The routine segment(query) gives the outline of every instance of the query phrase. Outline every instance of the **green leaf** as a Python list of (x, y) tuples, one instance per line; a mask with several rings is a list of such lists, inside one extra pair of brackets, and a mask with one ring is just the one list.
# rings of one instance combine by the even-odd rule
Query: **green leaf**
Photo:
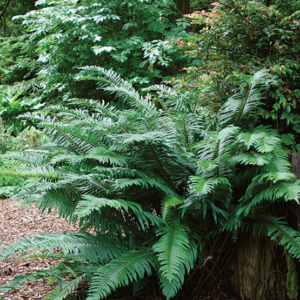
[(196, 176), (191, 176), (191, 179), (194, 185), (193, 186), (196, 192), (204, 194), (208, 194), (212, 192), (218, 185), (225, 185), (230, 186), (230, 183), (228, 179), (227, 178), (219, 177), (211, 179), (206, 179)]
[(184, 228), (179, 226), (175, 227), (171, 226), (164, 226), (156, 230), (157, 236), (161, 236), (157, 243), (153, 245), (153, 249), (157, 254), (158, 261), (160, 262), (160, 271), (163, 277), (167, 279), (170, 282), (178, 276), (180, 267), (187, 257), (187, 251), (189, 243), (187, 233)]
[(294, 144), (294, 142), (295, 144), (294, 135), (290, 134), (283, 134), (282, 133), (281, 138), (282, 143), (288, 146)]
[(170, 197), (163, 201), (162, 208), (162, 216), (165, 220), (169, 211), (171, 207), (174, 207), (178, 205), (183, 203), (183, 200), (179, 199), (175, 197)]
[(143, 278), (147, 273), (148, 277), (152, 272), (152, 268), (156, 268), (156, 260), (153, 254), (146, 250), (133, 250), (126, 253), (120, 257), (99, 268), (96, 273), (93, 277), (89, 291), (88, 295), (87, 300), (95, 300), (102, 299), (106, 298), (109, 294), (119, 287), (127, 285), (132, 282), (137, 280), (139, 278)]
[(248, 152), (250, 153), (245, 153), (238, 155), (234, 157), (234, 161), (237, 163), (240, 163), (246, 165), (253, 165), (262, 166), (267, 164), (270, 163), (273, 157), (273, 155), (269, 153), (264, 153)]

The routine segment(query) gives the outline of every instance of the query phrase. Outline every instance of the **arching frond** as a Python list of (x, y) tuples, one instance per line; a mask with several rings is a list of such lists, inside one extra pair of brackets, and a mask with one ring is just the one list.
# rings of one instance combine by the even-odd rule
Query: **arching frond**
[(18, 288), (24, 283), (26, 283), (31, 280), (35, 280), (39, 278), (43, 278), (44, 279), (49, 276), (54, 276), (54, 277), (58, 276), (62, 273), (73, 273), (73, 271), (62, 264), (59, 264), (59, 265), (53, 268), (48, 270), (38, 271), (36, 273), (32, 273), (21, 276), (19, 276), (13, 279), (9, 284), (1, 286), (0, 292), (3, 292), (4, 294), (0, 296), (0, 300), (4, 299), (7, 294), (13, 290)]
[(71, 233), (61, 234), (57, 233), (55, 234), (42, 235), (38, 237), (23, 238), (18, 240), (18, 242), (10, 244), (11, 245), (0, 249), (0, 259), (5, 259), (17, 252), (19, 256), (23, 256), (25, 250), (29, 249), (42, 251), (46, 250), (53, 253), (57, 249), (61, 249), (64, 254), (72, 253), (78, 255), (78, 257), (86, 261), (97, 263), (100, 261), (105, 262), (113, 257), (117, 257), (128, 250), (118, 239), (103, 235), (97, 237), (88, 233), (78, 234)]
[(15, 163), (16, 162), (25, 163), (25, 164), (32, 165), (36, 167), (40, 167), (45, 165), (49, 162), (49, 158), (43, 153), (39, 153), (28, 151), (20, 153), (21, 152), (12, 152), (5, 156), (7, 158), (13, 159)]
[(249, 87), (247, 91), (237, 93), (227, 100), (227, 101), (222, 107), (219, 112), (219, 127), (223, 128), (230, 124), (238, 125), (247, 118), (249, 118), (251, 111), (256, 110), (261, 104), (262, 97), (261, 90), (267, 86), (273, 80), (268, 70), (264, 69), (255, 73), (253, 76), (249, 76), (245, 75), (243, 77), (249, 85)]
[(87, 300), (105, 299), (108, 295), (118, 287), (127, 285), (131, 282), (135, 281), (139, 278), (143, 278), (145, 274), (150, 275), (152, 272), (152, 268), (155, 268), (157, 262), (154, 255), (150, 252), (146, 250), (133, 250), (124, 254), (120, 257), (113, 260), (104, 266), (101, 266), (93, 278), (90, 289), (88, 295)]
[(287, 251), (293, 255), (296, 259), (300, 259), (300, 233), (297, 231), (290, 228), (286, 222), (281, 218), (270, 216), (263, 215), (259, 217), (253, 222), (248, 225), (247, 230), (252, 231), (253, 235), (267, 236), (271, 238), (271, 240), (279, 240), (279, 245), (283, 246)]
[(95, 159), (104, 164), (109, 163), (114, 166), (128, 167), (128, 158), (125, 157), (105, 148), (101, 146), (102, 147), (93, 148), (95, 149), (91, 150), (87, 156), (87, 158), (90, 158)]
[(246, 165), (250, 164), (251, 165), (255, 165), (262, 166), (270, 163), (273, 157), (273, 155), (269, 153), (265, 153), (249, 152), (245, 152), (234, 157), (234, 161), (238, 163), (240, 163)]
[[(249, 203), (245, 204), (237, 210), (237, 216), (243, 213), (245, 217), (250, 213), (251, 209), (259, 204), (264, 201), (273, 202), (282, 199), (286, 201), (293, 200), (299, 203), (300, 193), (300, 186), (294, 183), (286, 182), (279, 181), (278, 183), (272, 184), (268, 187), (264, 188), (261, 192), (259, 192), (251, 199), (250, 199)], [(247, 199), (247, 191), (246, 193), (245, 199)]]

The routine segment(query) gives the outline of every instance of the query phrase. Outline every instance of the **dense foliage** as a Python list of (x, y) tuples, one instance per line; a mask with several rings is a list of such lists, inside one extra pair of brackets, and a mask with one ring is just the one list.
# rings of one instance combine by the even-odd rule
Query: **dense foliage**
[[(202, 11), (188, 15), (194, 26), (201, 26), (201, 32), (192, 37), (189, 44), (182, 42), (181, 46), (198, 59), (197, 69), (190, 69), (190, 85), (202, 95), (202, 105), (211, 105), (214, 110), (218, 109), (224, 102), (234, 86), (234, 80), (229, 81), (227, 77), (237, 73), (251, 74), (263, 68), (269, 69), (279, 79), (277, 87), (269, 91), (262, 115), (266, 119), (263, 123), (275, 125), (279, 133), (290, 134), (293, 141), (288, 142), (287, 136), (283, 136), (288, 145), (295, 149), (295, 141), (292, 135), (296, 135), (296, 141), (299, 137), (300, 127), (299, 128), (300, 114), (298, 100), (300, 96), (299, 49), (300, 45), (299, 40), (299, 17), (300, 5), (299, 1), (289, 1), (285, 4), (281, 1), (248, 1), (242, 0), (234, 1), (228, 0), (213, 3), (213, 11)], [(298, 145), (296, 150), (300, 149)]]
[[(159, 91), (160, 99), (163, 109), (158, 109), (148, 97), (144, 98), (127, 82), (121, 79), (116, 73), (96, 67), (87, 67), (78, 75), (78, 80), (96, 80), (101, 88), (124, 100), (124, 109), (92, 100), (72, 99), (72, 105), (77, 104), (77, 109), (60, 106), (50, 108), (57, 112), (58, 119), (34, 115), (29, 117), (41, 120), (39, 124), (45, 128), (45, 133), (52, 139), (51, 152), (38, 154), (36, 152), (9, 156), (2, 173), (39, 179), (36, 185), (17, 194), (15, 199), (23, 199), (24, 204), (37, 202), (41, 210), (52, 209), (58, 210), (60, 216), (80, 223), (84, 230), (93, 229), (96, 234), (58, 234), (24, 239), (2, 250), (1, 257), (5, 258), (17, 252), (22, 256), (25, 249), (34, 249), (42, 251), (32, 256), (56, 256), (55, 249), (62, 249), (65, 262), (51, 270), (19, 278), (3, 290), (7, 292), (30, 278), (45, 276), (77, 275), (76, 279), (64, 283), (46, 299), (62, 299), (83, 281), (92, 280), (87, 299), (103, 299), (119, 286), (133, 283), (135, 291), (146, 285), (148, 276), (157, 276), (166, 299), (173, 297), (184, 282), (185, 274), (206, 259), (205, 245), (220, 232), (228, 231), (235, 235), (247, 230), (274, 238), (282, 236), (280, 243), (295, 257), (300, 258), (299, 240), (300, 234), (287, 227), (282, 219), (265, 214), (275, 202), (298, 200), (300, 189), (298, 182), (291, 183), (295, 176), (289, 172), (290, 165), (276, 130), (249, 122), (260, 106), (263, 88), (274, 83), (274, 79), (265, 71), (260, 71), (252, 77), (246, 77), (248, 89), (233, 96), (223, 105), (216, 119), (209, 123), (201, 108), (181, 97), (174, 91), (164, 86), (150, 87)], [(22, 172), (15, 164), (24, 166)]]
[[(21, 257), (27, 249), (33, 252), (26, 257), (60, 257), (64, 260), (54, 268), (15, 278), (9, 285), (3, 286), (1, 299), (13, 289), (30, 280), (50, 276), (60, 283), (46, 299), (64, 299), (83, 282), (89, 284), (87, 299), (103, 299), (121, 286), (132, 285), (135, 294), (148, 286), (160, 286), (161, 294), (168, 299), (174, 297), (186, 282), (202, 272), (202, 268), (211, 259), (217, 264), (220, 257), (229, 255), (223, 248), (230, 238), (233, 242), (250, 233), (256, 238), (265, 237), (277, 242), (293, 258), (300, 260), (300, 233), (292, 228), (283, 215), (287, 202), (299, 203), (300, 183), (290, 169), (289, 154), (298, 149), (299, 115), (299, 3), (294, 0), (283, 6), (280, 1), (262, 1), (226, 0), (213, 3), (211, 12), (203, 10), (187, 16), (195, 26), (192, 34), (186, 32), (187, 20), (172, 21), (177, 15), (175, 1), (100, 1), (38, 0), (38, 9), (20, 17), (27, 31), (24, 36), (5, 40), (0, 52), (9, 57), (8, 45), (12, 42), (18, 51), (11, 61), (2, 63), (7, 66), (2, 79), (2, 115), (8, 119), (22, 112), (22, 122), (33, 123), (43, 129), (50, 142), (35, 150), (8, 152), (2, 156), (0, 175), (30, 181), (13, 197), (26, 205), (36, 201), (42, 211), (58, 211), (60, 217), (79, 223), (80, 233), (55, 234), (24, 238), (0, 250), (0, 258), (5, 259), (17, 253)], [(194, 1), (190, 7), (207, 8), (207, 1)], [(180, 77), (177, 73), (183, 65), (188, 74)], [(22, 129), (17, 118), (13, 128)], [(46, 108), (36, 113), (38, 104)], [(163, 79), (174, 87), (160, 84)], [(197, 289), (203, 276), (195, 282)]]
[[(31, 56), (23, 68), (30, 67), (31, 76), (37, 77), (42, 85), (44, 94), (50, 94), (56, 98), (66, 92), (72, 90), (74, 96), (75, 92), (89, 93), (89, 87), (70, 86), (72, 82), (72, 76), (77, 73), (80, 66), (92, 64), (112, 68), (127, 79), (139, 85), (148, 84), (178, 71), (181, 63), (186, 63), (181, 52), (169, 40), (186, 36), (185, 29), (189, 22), (182, 20), (177, 22), (178, 26), (170, 22), (168, 18), (174, 14), (169, 5), (166, 1), (113, 1), (106, 3), (95, 1), (59, 1), (40, 1), (36, 3), (38, 9), (18, 18), (22, 20), (26, 30), (29, 34), (24, 37), (26, 43), (34, 44), (37, 62)], [(176, 62), (177, 66), (167, 68), (172, 61)]]
[(173, 22), (169, 21), (176, 15), (172, 5), (164, 1), (141, 1), (137, 2), (133, 0), (101, 2), (97, 1), (58, 1), (36, 1), (36, 9), (23, 16), (15, 16), (13, 21), (22, 23), (24, 32), (20, 35), (1, 38), (2, 44), (0, 48), (0, 83), (12, 86), (13, 90), (22, 90), (19, 95), (20, 102), (26, 97), (26, 105), (31, 104), (30, 111), (35, 110), (37, 104), (46, 103), (57, 103), (75, 97), (89, 97), (100, 100), (105, 96), (98, 90), (92, 82), (87, 82), (83, 85), (77, 83), (74, 78), (82, 66), (89, 65), (95, 65), (113, 69), (139, 88), (148, 84), (157, 83), (178, 73), (181, 67), (187, 64), (188, 60), (181, 49), (172, 40), (180, 38), (184, 38), (188, 35), (184, 29), (190, 24), (184, 19)]

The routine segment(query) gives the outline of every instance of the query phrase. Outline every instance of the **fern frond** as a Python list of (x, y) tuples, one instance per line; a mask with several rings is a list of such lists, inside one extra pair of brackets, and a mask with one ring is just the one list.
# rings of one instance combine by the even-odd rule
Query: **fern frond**
[(43, 153), (39, 153), (27, 151), (25, 152), (19, 153), (21, 152), (11, 152), (7, 155), (4, 156), (4, 158), (7, 158), (15, 160), (13, 161), (15, 162), (19, 161), (19, 162), (34, 166), (39, 167), (46, 165), (49, 161), (49, 158)]
[(270, 181), (274, 183), (278, 182), (279, 181), (287, 181), (291, 182), (295, 181), (296, 176), (294, 173), (288, 172), (270, 172), (268, 173), (264, 173), (256, 176), (253, 180), (257, 180), (258, 182), (258, 183), (262, 184), (267, 182)]
[(145, 276), (145, 272), (149, 276), (152, 272), (152, 268), (155, 268), (157, 262), (154, 255), (150, 252), (146, 250), (133, 250), (124, 254), (118, 258), (113, 260), (104, 266), (100, 267), (95, 275), (92, 280), (88, 295), (87, 300), (94, 300), (103, 299), (109, 295), (113, 291), (119, 287), (128, 285), (131, 282), (135, 281), (139, 278), (143, 278)]
[(160, 271), (163, 277), (171, 282), (179, 273), (179, 269), (180, 265), (184, 262), (187, 257), (187, 251), (189, 243), (187, 233), (184, 228), (179, 226), (175, 227), (169, 225), (156, 229), (157, 236), (161, 236), (157, 243), (153, 245), (153, 250), (157, 253), (157, 257), (160, 263)]
[(265, 126), (257, 126), (253, 131), (240, 133), (237, 137), (237, 141), (244, 144), (247, 148), (248, 151), (252, 145), (256, 150), (261, 153), (268, 153), (273, 151), (280, 144), (280, 140), (276, 131)]
[(80, 198), (71, 190), (67, 190), (62, 188), (58, 188), (56, 189), (48, 187), (48, 189), (46, 184), (45, 187), (48, 190), (44, 192), (40, 189), (37, 194), (33, 193), (31, 196), (32, 199), (31, 202), (34, 201), (38, 204), (39, 209), (43, 212), (47, 210), (49, 213), (52, 209), (56, 213), (58, 210), (58, 216), (65, 219), (70, 218), (70, 222), (71, 220), (75, 224), (77, 217), (72, 215), (74, 215), (76, 205)]
[(274, 157), (270, 162), (270, 163), (263, 166), (262, 171), (263, 172), (267, 173), (268, 172), (290, 172), (291, 166), (291, 165), (288, 159), (288, 154), (281, 148), (278, 147), (273, 151)]
[(109, 207), (113, 208), (117, 210), (122, 209), (124, 214), (124, 218), (126, 217), (125, 214), (129, 212), (129, 209), (133, 211), (143, 230), (145, 230), (145, 225), (148, 227), (150, 224), (155, 225), (160, 225), (165, 222), (159, 217), (149, 212), (144, 211), (142, 207), (138, 204), (134, 202), (117, 199), (98, 198), (90, 195), (83, 196), (83, 200), (79, 202), (76, 208), (76, 212), (75, 212), (78, 216), (82, 217), (90, 215), (93, 210), (97, 210), (101, 214), (101, 207)]
[(190, 272), (194, 267), (197, 257), (197, 245), (192, 240), (188, 248), (187, 252), (187, 256), (184, 262), (179, 267), (179, 271), (171, 281), (171, 282), (160, 273), (159, 272), (160, 287), (161, 285), (163, 295), (167, 298), (167, 300), (173, 297), (177, 294), (178, 290), (180, 290), (184, 282), (185, 275), (190, 273)]
[[(91, 66), (87, 67), (82, 67), (83, 71), (77, 76), (77, 80), (83, 80), (90, 79), (98, 81), (103, 90), (116, 94), (120, 98), (130, 103), (142, 113), (146, 115), (148, 113), (157, 115), (157, 110), (155, 106), (149, 100), (143, 99), (130, 83), (122, 79), (119, 74), (118, 74), (111, 69), (107, 70), (103, 68), (95, 66)], [(90, 76), (89, 73), (94, 72), (95, 75)]]
[(100, 145), (98, 139), (100, 134), (96, 131), (90, 132), (80, 126), (72, 126), (68, 124), (64, 124), (55, 122), (44, 122), (40, 124), (45, 128), (44, 132), (51, 137), (52, 140), (56, 142), (59, 146), (69, 150), (78, 154), (85, 154), (89, 152), (94, 148)]
[(117, 199), (98, 198), (90, 195), (84, 195), (83, 198), (84, 200), (79, 201), (78, 205), (76, 207), (76, 215), (81, 216), (81, 217), (88, 216), (92, 211), (96, 210), (100, 212), (101, 215), (101, 208), (106, 206), (117, 209), (117, 210), (123, 208), (127, 212), (130, 204), (125, 201), (120, 199), (116, 200)]
[(261, 92), (262, 88), (268, 85), (273, 79), (270, 74), (268, 70), (264, 69), (264, 70), (259, 71), (252, 76), (245, 75), (243, 78), (246, 79), (249, 85), (248, 91), (246, 93), (240, 92), (234, 95), (228, 99), (226, 103), (222, 106), (219, 112), (219, 126), (222, 128), (230, 124), (239, 125), (241, 121), (243, 121), (248, 118), (251, 111), (257, 110), (261, 103), (262, 97)]
[(55, 288), (51, 293), (46, 295), (45, 300), (63, 300), (74, 291), (78, 287), (80, 283), (84, 282), (90, 279), (90, 276), (87, 274), (83, 274), (72, 280), (63, 282), (63, 283)]
[(62, 273), (73, 273), (71, 269), (64, 267), (63, 264), (58, 265), (52, 269), (48, 270), (38, 271), (35, 273), (28, 274), (14, 278), (8, 285), (2, 285), (0, 289), (0, 292), (3, 292), (4, 294), (0, 296), (0, 300), (4, 299), (5, 296), (10, 292), (15, 289), (19, 288), (23, 283), (27, 283), (30, 280), (35, 280), (39, 278), (43, 278), (50, 276), (58, 276)]
[(254, 235), (267, 236), (271, 238), (271, 240), (279, 240), (279, 245), (283, 246), (283, 247), (297, 259), (300, 260), (300, 233), (297, 231), (290, 228), (286, 222), (282, 218), (278, 218), (273, 216), (259, 216), (255, 222), (249, 224), (247, 228), (249, 230), (251, 230)]
[(117, 257), (128, 250), (117, 238), (115, 238), (103, 235), (99, 236), (94, 236), (88, 233), (79, 234), (69, 233), (57, 233), (55, 234), (51, 234), (19, 239), (18, 241), (0, 249), (0, 259), (5, 259), (18, 252), (18, 256), (24, 256), (24, 251), (28, 249), (44, 251), (46, 249), (49, 253), (54, 252), (54, 250), (61, 249), (63, 253), (69, 254), (69, 253), (77, 255), (78, 258), (93, 263), (98, 263), (99, 260), (103, 262), (108, 260), (113, 257)]
[(162, 204), (162, 215), (163, 219), (166, 219), (168, 212), (171, 208), (183, 203), (183, 200), (179, 199), (175, 197), (172, 197), (165, 199)]
[(270, 163), (273, 157), (273, 154), (269, 153), (259, 153), (251, 151), (252, 152), (245, 153), (247, 152), (238, 155), (233, 158), (236, 163), (240, 163), (246, 165), (254, 165), (261, 166), (266, 165)]
[(38, 177), (48, 179), (56, 179), (61, 177), (59, 173), (51, 166), (41, 166), (28, 168), (24, 168), (20, 169), (20, 166), (11, 164), (6, 164), (6, 166), (0, 169), (0, 175), (6, 175), (18, 177), (23, 177), (27, 178), (34, 177)]
[(118, 154), (101, 146), (102, 147), (98, 147), (91, 150), (87, 156), (87, 158), (90, 158), (95, 159), (104, 164), (109, 163), (114, 166), (128, 167), (128, 158), (124, 156)]
[[(270, 202), (274, 202), (281, 199), (287, 201), (294, 200), (299, 204), (300, 192), (300, 186), (297, 184), (283, 181), (279, 181), (274, 184), (272, 184), (264, 189), (258, 193), (251, 199), (249, 203), (240, 205), (242, 206), (237, 210), (237, 215), (244, 214), (245, 217), (250, 213), (251, 209), (259, 204), (264, 201)], [(246, 191), (246, 195), (241, 200), (247, 199), (251, 194), (249, 191)], [(252, 189), (251, 185), (248, 190)]]
[(231, 185), (228, 179), (226, 178), (221, 177), (209, 179), (205, 179), (197, 176), (191, 176), (191, 181), (193, 185), (193, 187), (197, 193), (205, 194), (205, 195), (210, 193), (214, 190), (216, 186), (220, 185), (224, 185), (230, 187), (231, 187)]
[(180, 289), (181, 289), (184, 282), (185, 269), (183, 265), (181, 265), (179, 266), (178, 275), (177, 273), (171, 281), (170, 281), (166, 278), (162, 276), (160, 276), (160, 284), (162, 291), (163, 294), (166, 298), (168, 300), (175, 296)]
[(116, 183), (116, 187), (123, 189), (134, 185), (141, 186), (142, 188), (149, 189), (150, 187), (159, 189), (159, 190), (163, 191), (166, 195), (178, 197), (178, 195), (161, 180), (158, 180), (158, 178), (144, 177), (146, 178), (135, 178), (137, 179), (124, 178), (118, 179), (114, 182)]
[(156, 132), (152, 131), (154, 132), (149, 132), (142, 134), (126, 134), (118, 135), (117, 137), (119, 142), (126, 144), (134, 142), (144, 142), (155, 141), (158, 139), (160, 139), (165, 136), (165, 133), (163, 132)]

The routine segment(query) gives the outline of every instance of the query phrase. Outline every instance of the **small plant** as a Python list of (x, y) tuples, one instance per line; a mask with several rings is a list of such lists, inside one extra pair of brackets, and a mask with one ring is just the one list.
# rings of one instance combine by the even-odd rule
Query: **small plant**
[(28, 111), (32, 111), (40, 109), (45, 105), (40, 103), (41, 99), (36, 99), (30, 100), (23, 95), (27, 92), (23, 89), (17, 89), (17, 87), (0, 86), (0, 114), (1, 122), (4, 122), (6, 127), (14, 134), (16, 135), (24, 129), (28, 124), (17, 116)]
[[(0, 154), (7, 154), (11, 152), (22, 151), (28, 149), (32, 149), (40, 146), (45, 143), (47, 139), (42, 132), (38, 130), (33, 127), (28, 127), (26, 128), (16, 136), (13, 136), (14, 126), (6, 127), (0, 118)], [(8, 175), (2, 175), (0, 178), (0, 197), (10, 197), (21, 189), (29, 186), (33, 183), (34, 179), (27, 179), (23, 177), (19, 177)], [(0, 168), (5, 168), (5, 161), (2, 159), (0, 159)]]

